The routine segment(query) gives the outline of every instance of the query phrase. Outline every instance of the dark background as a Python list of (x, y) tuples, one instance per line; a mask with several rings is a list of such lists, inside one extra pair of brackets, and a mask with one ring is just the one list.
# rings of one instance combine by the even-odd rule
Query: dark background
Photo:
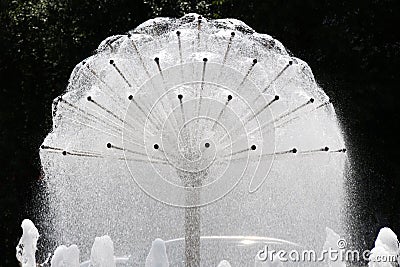
[(124, 33), (150, 18), (157, 16), (180, 16), (188, 12), (196, 12), (210, 18), (221, 18), (230, 17), (242, 20), (258, 32), (268, 33), (282, 42), (293, 54), (309, 63), (318, 81), (333, 102), (345, 132), (348, 154), (352, 163), (347, 182), (349, 213), (354, 214), (347, 219), (352, 221), (353, 238), (367, 248), (371, 248), (378, 231), (382, 226), (388, 226), (400, 234), (400, 167), (398, 133), (400, 126), (399, 98), (400, 36), (400, 0), (369, 0), (349, 1), (327, 0), (230, 0), (194, 1), (150, 0), (146, 2), (130, 0), (66, 0), (62, 1), (40, 0), (0, 0), (0, 189), (0, 266), (16, 266), (15, 249), (22, 231), (20, 225), (23, 218), (35, 218), (35, 212), (29, 209), (38, 207), (38, 203), (41, 174), (38, 148), (51, 128), (51, 104), (53, 99), (65, 90), (70, 73), (76, 64), (93, 53), (101, 41), (110, 35)]

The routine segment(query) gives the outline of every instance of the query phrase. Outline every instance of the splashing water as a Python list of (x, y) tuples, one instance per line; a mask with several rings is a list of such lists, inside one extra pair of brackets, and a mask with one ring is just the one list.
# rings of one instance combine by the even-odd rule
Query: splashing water
[(157, 240), (153, 241), (152, 246), (148, 255), (146, 259), (145, 267), (168, 267), (169, 265), (168, 258), (166, 250), (165, 242), (164, 241), (160, 239), (155, 239)]
[(375, 247), (371, 250), (370, 261), (368, 264), (369, 267), (385, 267), (398, 266), (400, 263), (400, 249), (399, 242), (397, 236), (390, 228), (384, 227), (379, 231), (378, 236), (375, 242)]
[[(114, 252), (113, 243), (108, 235), (101, 237), (96, 237), (91, 252), (91, 260), (79, 264), (79, 249), (75, 244), (68, 247), (62, 245), (57, 247), (51, 260), (51, 267), (82, 267), (99, 266), (103, 267), (124, 266), (137, 266), (129, 257), (114, 257)], [(400, 246), (396, 234), (389, 228), (385, 227), (381, 229), (375, 242), (375, 246), (370, 252), (368, 260), (368, 266), (373, 267), (386, 267), (397, 266), (400, 262)], [(47, 266), (47, 260), (42, 264), (35, 264), (35, 254), (31, 251), (25, 254), (19, 249), (22, 247), (33, 247), (35, 252), (38, 234), (36, 228), (31, 221), (26, 220), (24, 229), (33, 231), (24, 232), (17, 249), (16, 257), (23, 267), (27, 265), (26, 255), (29, 255), (29, 266)], [(146, 260), (145, 267), (170, 267), (165, 242), (159, 238), (153, 241)], [(253, 266), (273, 267), (290, 265), (286, 261), (282, 261), (275, 257), (271, 257), (271, 251), (264, 251), (263, 254), (267, 252), (270, 255), (261, 261), (257, 256)], [(338, 241), (341, 241), (340, 236), (331, 229), (326, 228), (326, 238), (323, 247), (324, 252), (333, 249), (338, 251)], [(345, 261), (336, 261), (329, 257), (319, 263), (323, 266), (336, 267), (347, 266)], [(230, 263), (226, 260), (222, 260), (217, 267), (231, 267)], [(280, 240), (260, 240), (267, 244), (277, 244)], [(242, 244), (247, 243), (251, 240), (240, 239)], [(34, 238), (26, 237), (28, 232), (35, 234), (29, 235)], [(256, 255), (264, 258), (266, 255)], [(257, 239), (261, 239), (253, 237), (253, 241)], [(230, 237), (231, 240), (237, 237)], [(344, 248), (339, 250), (344, 252)], [(22, 253), (26, 257), (21, 257)], [(308, 261), (307, 266), (311, 263)], [(21, 246), (22, 242), (25, 245)], [(175, 242), (173, 240), (168, 242)]]
[(16, 248), (16, 257), (18, 261), (22, 264), (22, 267), (36, 267), (36, 261), (35, 256), (37, 249), (37, 242), (39, 237), (39, 233), (33, 222), (28, 219), (24, 219), (21, 225), (23, 232), (22, 236)]
[(96, 237), (93, 245), (91, 251), (91, 256), (90, 258), (91, 266), (96, 267), (115, 267), (114, 250), (114, 246), (112, 241), (110, 237), (108, 236), (104, 236), (100, 237)]
[[(326, 240), (323, 246), (323, 250), (325, 251), (329, 251), (331, 249), (337, 249), (338, 252), (341, 253), (345, 252), (344, 247), (341, 250), (338, 246), (338, 243), (341, 239), (340, 235), (339, 235), (331, 229), (328, 227), (326, 227)], [(346, 263), (342, 261), (337, 261), (327, 258), (326, 261), (328, 267), (346, 267)]]
[[(45, 216), (52, 218), (53, 236), (59, 243), (78, 245), (83, 256), (87, 258), (92, 238), (107, 233), (114, 242), (116, 255), (131, 255), (136, 264), (143, 266), (152, 240), (159, 238), (165, 240), (171, 266), (217, 266), (223, 258), (236, 266), (244, 266), (253, 261), (259, 247), (258, 241), (273, 237), (292, 241), (311, 248), (321, 247), (325, 238), (325, 226), (343, 233), (345, 151), (343, 139), (332, 104), (313, 78), (311, 70), (305, 62), (289, 55), (280, 42), (265, 34), (259, 34), (242, 22), (234, 19), (208, 20), (196, 14), (189, 14), (179, 19), (159, 18), (147, 21), (126, 35), (112, 36), (101, 43), (96, 54), (79, 63), (72, 73), (66, 93), (53, 102), (53, 129), (41, 145), (40, 156), (46, 179), (51, 213)], [(243, 236), (242, 240), (234, 243), (228, 236)]]
[(217, 267), (231, 267), (230, 263), (228, 261), (224, 260), (220, 262)]
[(68, 247), (63, 245), (61, 245), (56, 249), (50, 263), (51, 263), (51, 267), (80, 267), (79, 251), (78, 247), (76, 245), (72, 245)]

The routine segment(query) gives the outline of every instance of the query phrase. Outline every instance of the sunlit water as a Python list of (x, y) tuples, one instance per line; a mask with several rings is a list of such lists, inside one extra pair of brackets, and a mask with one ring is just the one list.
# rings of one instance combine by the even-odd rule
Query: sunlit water
[[(55, 100), (53, 107), (53, 128), (41, 146), (40, 155), (46, 179), (50, 213), (43, 215), (51, 226), (52, 237), (59, 244), (77, 244), (82, 259), (90, 259), (90, 251), (94, 237), (108, 235), (113, 240), (113, 250), (116, 256), (129, 256), (133, 266), (144, 266), (152, 243), (157, 237), (166, 240), (166, 250), (171, 266), (214, 266), (227, 266), (226, 260), (233, 266), (252, 266), (257, 253), (271, 237), (281, 241), (275, 245), (290, 248), (293, 243), (305, 248), (321, 249), (326, 239), (326, 226), (343, 235), (345, 209), (344, 172), (347, 159), (343, 137), (332, 104), (316, 82), (308, 65), (303, 61), (290, 55), (280, 42), (268, 35), (257, 33), (242, 22), (234, 19), (208, 20), (195, 14), (189, 14), (179, 19), (159, 18), (147, 21), (127, 34), (109, 37), (101, 43), (96, 54), (79, 63), (72, 73), (66, 93)], [(233, 241), (229, 237), (244, 237)], [(254, 241), (245, 237), (262, 238)], [(167, 240), (181, 240), (172, 243)]]

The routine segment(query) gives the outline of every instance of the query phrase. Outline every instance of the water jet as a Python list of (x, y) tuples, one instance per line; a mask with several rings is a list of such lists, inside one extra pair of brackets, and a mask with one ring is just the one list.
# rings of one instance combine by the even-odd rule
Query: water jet
[(40, 147), (41, 161), (46, 178), (50, 214), (46, 214), (54, 228), (53, 237), (60, 244), (77, 244), (82, 256), (89, 260), (89, 248), (94, 237), (108, 234), (113, 241), (113, 249), (117, 255), (131, 255), (130, 260), (138, 266), (144, 266), (151, 246), (161, 247), (157, 237), (164, 240), (170, 266), (247, 266), (252, 263), (260, 245), (277, 237), (279, 246), (290, 246), (287, 240), (308, 248), (320, 248), (325, 240), (325, 226), (343, 234), (344, 169), (347, 158), (346, 152), (342, 134), (333, 106), (314, 78), (311, 70), (305, 62), (289, 54), (281, 43), (268, 35), (257, 33), (243, 22), (232, 19), (209, 20), (196, 14), (188, 14), (181, 18), (158, 18), (145, 22), (127, 34), (108, 38), (100, 44), (96, 54), (79, 63), (73, 71), (65, 94), (54, 101), (53, 128)]

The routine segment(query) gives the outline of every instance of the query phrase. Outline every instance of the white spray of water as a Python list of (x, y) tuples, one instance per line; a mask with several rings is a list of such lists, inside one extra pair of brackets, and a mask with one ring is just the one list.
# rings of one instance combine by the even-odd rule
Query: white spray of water
[[(179, 19), (159, 18), (145, 22), (127, 35), (112, 36), (101, 43), (97, 54), (78, 64), (72, 73), (67, 92), (55, 100), (53, 107), (53, 128), (41, 146), (40, 156), (47, 183), (50, 206), (54, 237), (59, 243), (76, 244), (80, 247), (82, 256), (87, 258), (92, 237), (108, 233), (113, 238), (117, 255), (132, 255), (134, 261), (144, 264), (148, 251), (149, 240), (160, 238), (169, 240), (185, 237), (194, 250), (183, 253), (181, 247), (169, 251), (169, 261), (182, 262), (184, 256), (198, 259), (201, 250), (202, 264), (210, 266), (218, 265), (224, 248), (200, 247), (200, 236), (268, 236), (288, 240), (318, 249), (324, 242), (325, 226), (343, 232), (344, 172), (346, 157), (343, 138), (332, 104), (316, 82), (308, 65), (303, 61), (290, 55), (280, 42), (265, 34), (259, 34), (242, 22), (233, 19), (208, 20), (195, 14), (189, 14)], [(243, 267), (254, 260), (255, 251), (245, 255), (233, 254), (229, 260), (233, 264)], [(197, 207), (191, 211), (182, 207)]]
[(369, 267), (389, 267), (398, 266), (400, 263), (399, 254), (400, 256), (399, 240), (398, 242), (397, 235), (389, 228), (385, 227), (380, 230), (377, 238), (375, 242), (375, 247), (371, 250), (371, 254), (369, 259), (370, 261), (368, 264)]
[(149, 253), (146, 259), (145, 267), (169, 267), (168, 257), (167, 256), (165, 242), (161, 239), (157, 239), (152, 242), (152, 245)]
[[(341, 238), (340, 235), (328, 227), (326, 227), (326, 240), (323, 246), (323, 251), (338, 250), (340, 255), (341, 251), (345, 248), (338, 248), (338, 241), (342, 239)], [(325, 261), (328, 267), (346, 267), (346, 263), (342, 261), (334, 260), (330, 259), (329, 257), (325, 257)]]
[(22, 264), (22, 267), (36, 267), (36, 260), (35, 256), (37, 249), (37, 242), (39, 237), (39, 233), (37, 229), (31, 220), (25, 218), (21, 225), (23, 232), (22, 236), (16, 248), (16, 257), (18, 261)]
[[(90, 261), (79, 264), (79, 249), (75, 244), (68, 247), (63, 245), (57, 247), (51, 260), (51, 267), (77, 267), (81, 266), (102, 267), (116, 267), (116, 261), (122, 264), (129, 262), (129, 258), (115, 258), (113, 243), (108, 235), (100, 237), (96, 237), (92, 248), (91, 259)], [(400, 263), (398, 260), (400, 253), (399, 243), (396, 234), (389, 228), (386, 227), (381, 229), (375, 242), (375, 246), (371, 251), (369, 267), (393, 267)], [(23, 267), (35, 267), (38, 265), (35, 259), (36, 247), (39, 236), (38, 231), (32, 221), (26, 219), (22, 222), (23, 234), (17, 247), (17, 252), (16, 257)], [(145, 267), (169, 267), (169, 263), (166, 251), (166, 246), (164, 241), (160, 239), (156, 239), (152, 243), (149, 253), (146, 259)], [(322, 250), (336, 249), (338, 241), (341, 237), (330, 228), (326, 228), (326, 240)], [(267, 267), (277, 267), (284, 266), (282, 261), (276, 260), (271, 261), (271, 255), (269, 254), (269, 261), (261, 262), (257, 256), (254, 266)], [(340, 267), (347, 265), (341, 262), (336, 262), (324, 261), (322, 266), (333, 267)], [(226, 260), (222, 260), (217, 267), (231, 267), (230, 263)]]
[(114, 247), (113, 242), (110, 237), (106, 235), (101, 237), (96, 237), (91, 250), (90, 262), (90, 266), (93, 267), (116, 267), (114, 255)]
[(228, 261), (224, 260), (222, 260), (218, 265), (217, 267), (231, 267), (230, 263)]
[(79, 250), (77, 246), (76, 245), (72, 245), (68, 247), (64, 245), (60, 245), (62, 246), (57, 247), (51, 260), (51, 267), (78, 267), (80, 266), (79, 257)]

